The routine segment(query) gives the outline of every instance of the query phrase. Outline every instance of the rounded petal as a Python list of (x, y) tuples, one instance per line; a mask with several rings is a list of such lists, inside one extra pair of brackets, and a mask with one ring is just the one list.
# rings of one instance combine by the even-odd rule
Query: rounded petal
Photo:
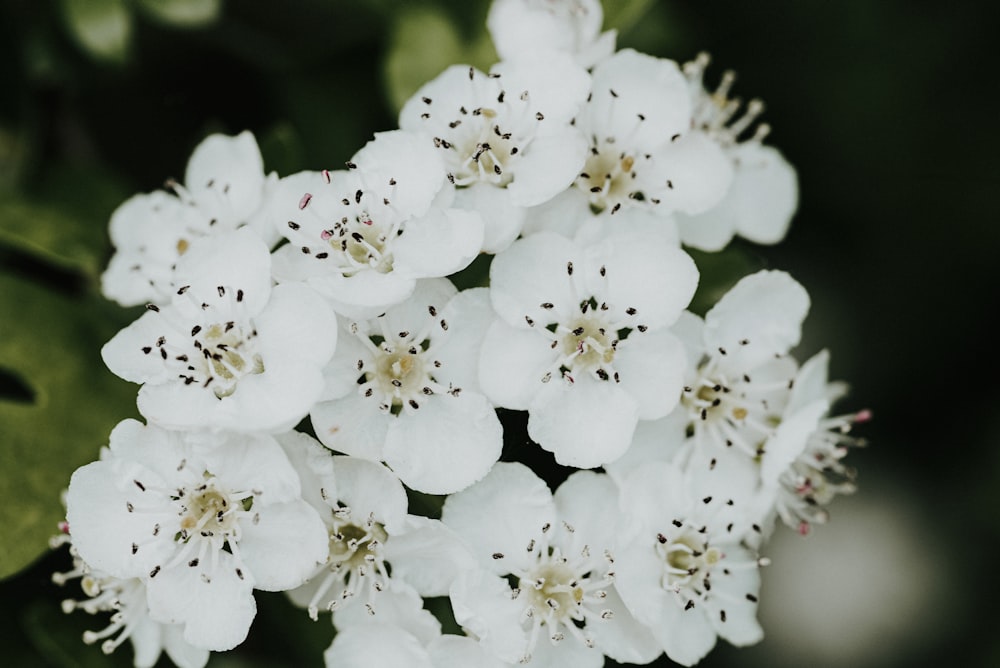
[(497, 574), (511, 573), (529, 567), (529, 555), (525, 548), (546, 524), (553, 524), (556, 520), (556, 509), (549, 487), (524, 464), (500, 462), (495, 465), (490, 473), (480, 482), (447, 498), (442, 511), (442, 521), (467, 542), (480, 565)]
[(490, 271), (491, 297), (494, 309), (509, 325), (520, 328), (532, 327), (527, 318), (541, 327), (557, 320), (560, 314), (576, 313), (579, 303), (568, 273), (568, 263), (581, 263), (582, 250), (570, 240), (555, 234), (543, 232), (518, 241), (494, 259)]
[(381, 461), (388, 425), (388, 418), (379, 411), (375, 403), (360, 396), (356, 391), (340, 399), (318, 403), (313, 409), (310, 416), (315, 433), (322, 443), (333, 450), (375, 461)]
[(669, 330), (656, 330), (643, 333), (633, 332), (631, 336), (619, 344), (614, 360), (614, 365), (625, 391), (635, 400), (640, 420), (654, 420), (666, 416), (677, 406), (683, 388), (686, 359), (682, 343)]
[(700, 132), (688, 132), (655, 152), (655, 170), (645, 177), (656, 184), (670, 183), (666, 189), (657, 191), (663, 203), (672, 210), (690, 214), (696, 214), (709, 210), (723, 200), (733, 180), (733, 164), (716, 142)]
[(393, 246), (393, 271), (416, 278), (439, 277), (452, 274), (467, 267), (478, 254), (483, 244), (484, 224), (478, 212), (459, 209), (445, 209), (433, 208), (420, 219), (409, 221)]
[(600, 381), (584, 376), (572, 384), (556, 379), (544, 385), (529, 407), (528, 434), (544, 449), (553, 453), (558, 463), (579, 468), (594, 468), (616, 460), (627, 450), (638, 420), (638, 410), (635, 400), (625, 391), (609, 382)]
[(407, 520), (405, 529), (392, 535), (385, 545), (386, 558), (392, 565), (392, 577), (400, 579), (415, 589), (423, 597), (446, 596), (457, 574), (478, 567), (470, 551), (453, 530), (439, 520), (411, 515)]
[(526, 207), (535, 206), (548, 201), (570, 186), (582, 169), (587, 155), (588, 147), (586, 139), (580, 131), (572, 127), (567, 127), (533, 139), (518, 162), (513, 181), (508, 187), (513, 205)]
[(495, 318), (489, 296), (489, 290), (485, 288), (475, 288), (461, 292), (449, 301), (441, 317), (447, 321), (450, 325), (446, 338), (439, 344), (435, 342), (432, 355), (442, 365), (435, 373), (435, 377), (439, 382), (461, 388), (466, 391), (478, 392), (480, 384), (478, 366), (485, 335)]
[(492, 406), (483, 395), (472, 392), (463, 392), (455, 396), (449, 394), (430, 397), (412, 413), (403, 412), (391, 424), (387, 432), (383, 455), (386, 462), (406, 485), (416, 490), (432, 494), (446, 494), (461, 490), (485, 476), (499, 457), (502, 447), (502, 427)]
[(514, 204), (512, 196), (507, 188), (499, 188), (487, 183), (479, 182), (456, 190), (453, 206), (460, 209), (476, 212), (481, 216), (484, 224), (482, 251), (495, 254), (505, 250), (520, 234), (526, 213), (526, 208)]
[(390, 535), (404, 530), (408, 503), (405, 490), (399, 480), (384, 465), (364, 459), (346, 456), (338, 456), (333, 459), (336, 485), (336, 497), (329, 500), (338, 501), (350, 509), (353, 517), (360, 520), (374, 514), (376, 521), (384, 525)]
[(736, 172), (735, 179), (723, 204), (736, 218), (735, 228), (738, 234), (751, 241), (763, 244), (775, 244), (783, 239), (798, 205), (798, 185), (796, 172), (777, 149), (754, 142), (747, 142), (737, 146), (735, 150)]
[(743, 278), (706, 314), (704, 334), (706, 348), (712, 352), (720, 348), (726, 350), (731, 363), (741, 362), (743, 369), (753, 369), (776, 355), (783, 355), (799, 342), (802, 323), (809, 309), (810, 301), (805, 289), (785, 272), (764, 270)]
[(329, 539), (326, 528), (315, 509), (303, 500), (286, 503), (271, 504), (261, 508), (255, 516), (255, 521), (242, 527), (242, 536), (239, 543), (241, 557), (256, 581), (256, 588), (268, 591), (284, 591), (301, 585), (327, 559), (329, 548)]
[(487, 331), (483, 340), (479, 361), (479, 382), (484, 393), (495, 405), (514, 410), (527, 410), (536, 395), (543, 388), (542, 379), (557, 361), (557, 356), (551, 349), (547, 340), (534, 331), (515, 328), (497, 318)]
[(412, 635), (395, 625), (372, 622), (368, 624), (361, 624), (348, 626), (337, 634), (332, 645), (323, 653), (325, 665), (330, 668), (397, 668), (403, 666), (410, 668), (434, 668), (429, 655), (419, 641)]

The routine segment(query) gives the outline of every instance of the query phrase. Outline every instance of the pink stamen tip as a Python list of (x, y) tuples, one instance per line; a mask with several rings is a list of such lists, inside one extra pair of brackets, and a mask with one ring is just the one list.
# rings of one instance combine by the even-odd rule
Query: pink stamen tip
[(810, 530), (810, 526), (808, 522), (803, 521), (798, 524), (798, 532), (801, 536), (805, 536), (809, 534)]
[(372, 226), (373, 222), (371, 218), (364, 218), (359, 221), (368, 226)]
[(873, 417), (872, 411), (868, 409), (864, 409), (856, 413), (853, 419), (854, 423), (862, 423), (870, 421)]
[(312, 194), (306, 192), (301, 198), (298, 206), (300, 210), (305, 209), (307, 205), (308, 205), (312, 198)]
[(321, 171), (324, 179), (327, 184), (331, 183), (331, 178), (328, 170), (325, 169)]
[(328, 230), (323, 230), (321, 233), (321, 239), (325, 241), (328, 241), (334, 235)]
[(69, 534), (69, 522), (63, 521), (58, 523), (58, 528), (61, 533), (65, 534)]

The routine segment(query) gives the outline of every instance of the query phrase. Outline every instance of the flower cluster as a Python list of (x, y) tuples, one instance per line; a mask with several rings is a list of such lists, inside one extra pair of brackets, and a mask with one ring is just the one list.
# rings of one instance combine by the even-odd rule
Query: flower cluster
[[(487, 22), (502, 61), (486, 72), (456, 64), (422, 87), (400, 110), (399, 129), (378, 134), (339, 170), (267, 176), (253, 135), (210, 136), (193, 152), (183, 185), (127, 200), (110, 219), (116, 253), (103, 277), (104, 295), (126, 306), (147, 302), (147, 311), (105, 345), (101, 355), (114, 374), (139, 385), (137, 405), (146, 423), (126, 419), (114, 429), (98, 460), (77, 470), (70, 481), (62, 544), (70, 543), (75, 566), (57, 580), (80, 577), (87, 599), (66, 602), (66, 610), (114, 611), (109, 626), (84, 637), (109, 652), (130, 638), (137, 666), (152, 666), (163, 650), (179, 666), (196, 666), (244, 641), (256, 613), (254, 590), (285, 591), (314, 620), (331, 611), (336, 635), (324, 658), (329, 666), (602, 666), (606, 660), (645, 664), (664, 654), (684, 666), (698, 662), (718, 640), (746, 646), (763, 637), (756, 616), (764, 544), (780, 520), (803, 534), (826, 519), (825, 504), (852, 489), (853, 473), (841, 461), (857, 440), (848, 432), (868, 414), (830, 415), (844, 388), (828, 381), (826, 351), (800, 364), (791, 356), (811, 302), (804, 288), (783, 271), (746, 275), (702, 317), (688, 311), (701, 274), (685, 247), (717, 251), (737, 235), (761, 244), (781, 240), (797, 204), (796, 174), (755, 123), (762, 106), (730, 98), (731, 74), (714, 90), (704, 88), (705, 55), (685, 65), (616, 47), (596, 0), (495, 0)], [(490, 263), (488, 286), (460, 290), (449, 280), (479, 257)], [(522, 411), (533, 446), (502, 456), (505, 426)], [(464, 635), (445, 634), (421, 597), (446, 597)], [(541, 449), (574, 471), (553, 491), (539, 475)], [(445, 496), (440, 512), (409, 506), (408, 490)]]

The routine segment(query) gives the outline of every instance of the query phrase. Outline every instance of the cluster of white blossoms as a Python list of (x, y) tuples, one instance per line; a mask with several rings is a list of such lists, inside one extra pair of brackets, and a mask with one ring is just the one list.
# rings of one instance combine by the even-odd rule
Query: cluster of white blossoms
[[(852, 489), (853, 473), (841, 460), (856, 440), (849, 428), (868, 414), (830, 415), (844, 388), (828, 381), (826, 351), (801, 364), (791, 355), (811, 302), (804, 288), (783, 271), (764, 271), (744, 277), (701, 318), (687, 310), (700, 280), (699, 268), (684, 248), (719, 250), (737, 235), (761, 244), (781, 240), (797, 204), (796, 175), (755, 122), (762, 105), (730, 98), (731, 74), (714, 90), (704, 88), (705, 55), (685, 65), (616, 47), (596, 0), (495, 0), (487, 21), (501, 59), (489, 72), (456, 64), (422, 87), (401, 109), (398, 130), (380, 133), (338, 170), (267, 176), (253, 135), (210, 136), (193, 152), (183, 184), (125, 201), (110, 219), (116, 253), (103, 277), (104, 294), (125, 306), (147, 303), (147, 311), (102, 348), (108, 369), (139, 386), (137, 405), (146, 423), (126, 419), (114, 429), (98, 460), (75, 471), (66, 496), (67, 520), (57, 544), (70, 543), (74, 566), (56, 580), (80, 579), (86, 597), (63, 607), (113, 613), (107, 628), (84, 635), (108, 652), (131, 639), (137, 666), (152, 666), (164, 650), (177, 665), (198, 667), (244, 641), (256, 613), (254, 590), (285, 591), (313, 620), (333, 612), (328, 667), (600, 666), (606, 661), (647, 664), (663, 654), (684, 666), (699, 662), (720, 638), (738, 646), (761, 640), (756, 614), (765, 542), (779, 521), (802, 533), (826, 519), (825, 504)], [(490, 262), (488, 285), (459, 291), (449, 279), (480, 257)], [(423, 597), (447, 597), (461, 634), (442, 633), (442, 623), (423, 607)], [(441, 513), (411, 508), (407, 490), (445, 497)], [(538, 473), (552, 459), (574, 471), (553, 491)], [(525, 412), (529, 447), (503, 440), (518, 412)]]

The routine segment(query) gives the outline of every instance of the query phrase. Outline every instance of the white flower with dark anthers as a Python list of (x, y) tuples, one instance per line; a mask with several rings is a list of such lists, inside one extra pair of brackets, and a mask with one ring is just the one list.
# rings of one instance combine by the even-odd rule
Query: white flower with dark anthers
[(502, 60), (536, 59), (554, 54), (569, 54), (583, 67), (589, 68), (615, 52), (616, 31), (611, 30), (601, 33), (603, 14), (599, 0), (493, 0), (487, 18), (487, 26), (498, 54)]
[(382, 618), (382, 593), (391, 587), (408, 586), (423, 596), (445, 596), (456, 573), (472, 565), (472, 559), (458, 539), (438, 520), (408, 515), (406, 493), (398, 478), (380, 464), (354, 457), (334, 456), (312, 437), (297, 432), (278, 437), (300, 475), (304, 498), (317, 510), (327, 526), (331, 554), (303, 586), (289, 593), (293, 601), (307, 609), (314, 621), (322, 609), (340, 614), (354, 606)]
[(741, 279), (707, 314), (704, 322), (688, 313), (681, 318), (673, 330), (685, 341), (691, 363), (680, 403), (687, 412), (693, 435), (688, 444), (688, 455), (695, 451), (708, 461), (725, 455), (749, 463), (766, 452), (766, 441), (772, 436), (786, 409), (798, 369), (797, 362), (786, 354), (799, 342), (802, 323), (808, 311), (810, 300), (804, 288), (783, 271), (761, 271)]
[(319, 440), (334, 450), (376, 461), (384, 461), (408, 487), (428, 493), (439, 494), (455, 492), (482, 478), (501, 454), (502, 428), (494, 409), (478, 388), (477, 363), (482, 337), (493, 316), (486, 289), (468, 290), (459, 294), (447, 279), (429, 279), (420, 282), (411, 298), (369, 321), (343, 321), (338, 349), (326, 371), (327, 385), (323, 399), (310, 413)]
[(590, 468), (614, 461), (627, 449), (638, 420), (663, 418), (677, 403), (683, 383), (685, 360), (682, 344), (668, 329), (690, 300), (699, 277), (693, 261), (668, 238), (635, 226), (613, 226), (603, 241), (584, 246), (546, 231), (520, 240), (495, 258), (491, 270), (491, 299), (498, 316), (486, 335), (480, 359), (480, 379), (487, 396), (500, 407), (529, 411), (528, 434), (563, 465)]
[(493, 254), (506, 248), (520, 233), (526, 208), (546, 202), (567, 187), (579, 171), (586, 154), (586, 138), (569, 123), (588, 93), (589, 75), (566, 58), (553, 57), (541, 62), (500, 63), (489, 76), (471, 67), (453, 66), (422, 87), (402, 108), (399, 123), (403, 129), (424, 133), (444, 159), (449, 180), (456, 186), (454, 206), (482, 213), (486, 226), (482, 249)]
[(183, 639), (183, 626), (176, 624), (164, 624), (150, 619), (145, 585), (140, 578), (118, 578), (92, 568), (81, 559), (77, 550), (72, 546), (67, 524), (63, 523), (64, 532), (50, 542), (53, 548), (69, 543), (73, 562), (72, 571), (53, 573), (52, 580), (60, 586), (71, 580), (79, 578), (81, 588), (87, 597), (81, 600), (65, 599), (62, 603), (63, 612), (69, 613), (75, 610), (82, 610), (92, 615), (108, 612), (112, 613), (109, 625), (99, 631), (85, 631), (82, 639), (87, 645), (101, 641), (101, 650), (109, 655), (127, 640), (131, 640), (134, 651), (134, 665), (138, 668), (153, 668), (164, 650), (173, 663), (181, 668), (201, 668), (208, 662), (209, 650), (195, 647)]
[(109, 232), (116, 251), (102, 277), (102, 293), (125, 307), (144, 303), (167, 304), (179, 285), (175, 269), (180, 258), (203, 237), (230, 232), (242, 226), (248, 226), (269, 246), (279, 239), (268, 216), (277, 179), (275, 173), (265, 177), (262, 159), (253, 135), (246, 131), (237, 136), (211, 135), (201, 142), (189, 159), (185, 179), (186, 187), (172, 181), (167, 184), (174, 194), (161, 191), (133, 196), (116, 209), (111, 218)]
[(765, 536), (770, 533), (776, 516), (804, 536), (813, 525), (825, 523), (829, 517), (825, 507), (837, 495), (855, 492), (855, 472), (841, 461), (852, 447), (864, 446), (865, 441), (850, 435), (852, 426), (870, 420), (871, 414), (866, 410), (847, 415), (828, 417), (829, 407), (847, 391), (843, 384), (827, 382), (828, 353), (825, 349), (803, 364), (798, 374), (784, 415), (773, 436), (767, 443), (760, 470), (761, 486), (759, 503), (762, 507), (761, 523), (765, 528)]
[(186, 283), (177, 290), (169, 306), (153, 307), (104, 346), (101, 353), (110, 370), (124, 379), (143, 384), (138, 396), (139, 411), (149, 420), (171, 428), (206, 428), (250, 432), (287, 430), (304, 417), (320, 395), (323, 385), (321, 370), (332, 355), (337, 336), (336, 318), (323, 298), (305, 285), (270, 285), (270, 256), (265, 245), (249, 230), (207, 238), (178, 262), (178, 273)]
[(529, 214), (528, 228), (540, 227), (536, 217), (560, 220), (565, 215), (574, 216), (586, 204), (596, 213), (614, 214), (632, 207), (650, 211), (663, 218), (675, 212), (699, 213), (714, 206), (723, 198), (732, 178), (732, 166), (718, 145), (702, 133), (692, 131), (692, 108), (687, 82), (676, 63), (625, 49), (602, 62), (594, 69), (591, 94), (574, 123), (590, 139), (589, 155), (572, 188)]
[(707, 91), (703, 83), (703, 73), (709, 61), (708, 54), (701, 53), (694, 61), (685, 64), (684, 72), (688, 79), (693, 100), (692, 128), (708, 137), (722, 148), (733, 167), (734, 177), (725, 197), (715, 206), (701, 213), (679, 214), (677, 220), (684, 244), (708, 251), (720, 250), (736, 235), (760, 244), (775, 244), (783, 239), (798, 204), (798, 188), (796, 172), (777, 149), (762, 143), (771, 128), (766, 124), (759, 124), (751, 134), (750, 129), (763, 110), (764, 104), (759, 100), (752, 100), (744, 108), (739, 99), (728, 96), (735, 77), (734, 72), (726, 71), (716, 91)]
[(398, 131), (381, 133), (349, 161), (349, 171), (305, 172), (283, 179), (281, 188), (285, 195), (286, 210), (277, 225), (290, 243), (276, 251), (274, 273), (279, 282), (303, 281), (330, 299), (338, 312), (353, 318), (371, 318), (410, 296), (418, 279), (445, 276), (465, 268), (481, 250), (484, 224), (478, 212), (445, 207), (450, 197), (443, 164), (437, 150), (422, 136)]
[(617, 588), (624, 602), (635, 618), (648, 627), (669, 658), (683, 665), (692, 665), (705, 656), (715, 644), (717, 635), (738, 646), (756, 643), (762, 638), (762, 631), (755, 617), (760, 584), (759, 565), (766, 563), (740, 542), (750, 522), (740, 505), (723, 496), (701, 496), (687, 482), (679, 469), (666, 462), (651, 462), (628, 475), (621, 485), (622, 536), (616, 556)]
[(119, 579), (140, 578), (145, 586), (150, 618), (161, 623), (183, 624), (183, 640), (199, 648), (222, 651), (243, 642), (256, 611), (252, 590), (282, 591), (299, 586), (329, 554), (325, 528), (316, 511), (300, 498), (299, 478), (278, 443), (268, 436), (174, 432), (126, 419), (111, 432), (108, 457), (78, 469), (72, 476), (67, 497), (67, 520), (72, 528), (74, 544), (84, 562)]
[(553, 495), (543, 481), (521, 463), (498, 463), (483, 481), (446, 499), (441, 520), (467, 541), (480, 567), (461, 574), (452, 588), (451, 597), (456, 620), (481, 641), (485, 649), (508, 662), (530, 663), (548, 667), (603, 666), (605, 655), (619, 661), (648, 663), (661, 652), (651, 636), (631, 618), (614, 589), (614, 528), (618, 509), (616, 488), (607, 476), (586, 472), (574, 473)]
[(383, 604), (376, 615), (370, 615), (351, 607), (334, 617), (337, 634), (332, 645), (324, 654), (325, 664), (331, 668), (396, 668), (403, 666), (410, 668), (501, 668), (507, 664), (488, 654), (476, 640), (463, 636), (441, 634), (440, 623), (431, 613), (422, 607), (423, 601), (411, 589), (396, 587), (384, 591)]

